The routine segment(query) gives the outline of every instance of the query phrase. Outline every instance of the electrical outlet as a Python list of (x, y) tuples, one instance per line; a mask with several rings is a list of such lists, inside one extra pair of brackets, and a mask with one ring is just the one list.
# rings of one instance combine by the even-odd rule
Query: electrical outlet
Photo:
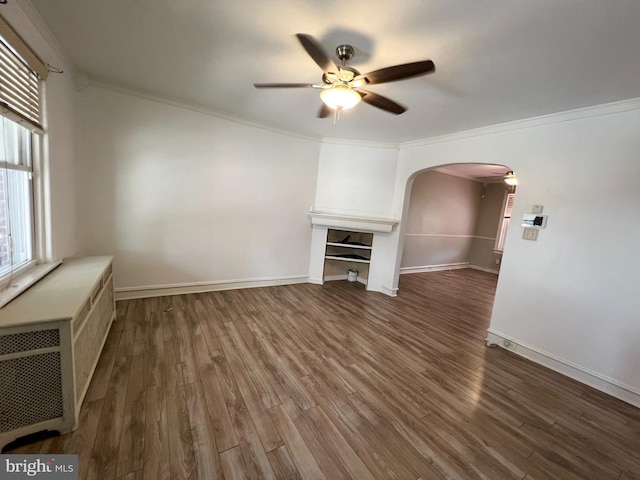
[(503, 344), (504, 348), (511, 350), (516, 350), (516, 344), (515, 344), (509, 340), (505, 339), (504, 341), (503, 339)]
[(529, 240), (536, 241), (538, 236), (538, 229), (534, 228), (524, 228), (523, 235), (522, 239), (526, 239)]
[(533, 205), (532, 208), (532, 212), (530, 213), (537, 214), (541, 214), (543, 211), (543, 205)]

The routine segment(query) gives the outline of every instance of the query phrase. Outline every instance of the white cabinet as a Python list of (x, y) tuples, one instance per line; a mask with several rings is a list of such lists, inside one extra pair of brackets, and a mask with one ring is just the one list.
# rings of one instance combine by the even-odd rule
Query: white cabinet
[(77, 424), (80, 408), (115, 314), (115, 303), (111, 256), (70, 258), (33, 286), (0, 310), (0, 448), (21, 436), (45, 430), (53, 430), (65, 433), (74, 430)]

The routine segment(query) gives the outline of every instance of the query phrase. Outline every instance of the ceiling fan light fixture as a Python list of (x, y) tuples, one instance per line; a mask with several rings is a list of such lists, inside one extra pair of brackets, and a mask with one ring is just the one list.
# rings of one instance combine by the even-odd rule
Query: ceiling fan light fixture
[(361, 101), (361, 96), (354, 90), (344, 85), (335, 85), (322, 91), (320, 95), (321, 100), (330, 108), (338, 110), (344, 110), (352, 108)]
[(503, 178), (505, 183), (508, 185), (512, 186), (516, 186), (518, 184), (518, 180), (516, 176), (513, 171), (510, 171), (505, 174)]

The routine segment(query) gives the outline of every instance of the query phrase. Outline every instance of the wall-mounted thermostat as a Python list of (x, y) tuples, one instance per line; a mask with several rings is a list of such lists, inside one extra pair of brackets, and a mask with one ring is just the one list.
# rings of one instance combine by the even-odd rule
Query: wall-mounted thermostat
[(522, 224), (523, 227), (544, 228), (546, 227), (547, 219), (547, 215), (531, 214), (524, 214)]

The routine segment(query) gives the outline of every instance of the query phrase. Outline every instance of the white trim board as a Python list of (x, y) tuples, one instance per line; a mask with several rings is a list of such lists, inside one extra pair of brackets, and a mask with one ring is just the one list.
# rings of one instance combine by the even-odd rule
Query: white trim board
[(603, 375), (539, 349), (521, 342), (500, 332), (488, 329), (486, 341), (487, 346), (498, 346), (564, 375), (607, 394), (640, 408), (640, 391), (634, 388)]
[(394, 219), (377, 217), (370, 217), (340, 213), (311, 210), (308, 214), (312, 225), (336, 229), (378, 233), (390, 233), (400, 221)]
[(63, 262), (58, 260), (54, 262), (41, 264), (37, 264), (12, 279), (9, 285), (0, 291), (0, 308), (7, 304), (20, 295), (47, 275)]
[(116, 300), (123, 300), (175, 295), (194, 293), (200, 293), (229, 290), (286, 285), (305, 283), (309, 283), (309, 276), (284, 276), (282, 277), (260, 278), (203, 282), (198, 282), (179, 284), (157, 285), (138, 287), (123, 287), (115, 289), (115, 296)]
[[(336, 275), (328, 276), (324, 277), (324, 281), (348, 280), (348, 275), (340, 274), (341, 275)], [(366, 286), (368, 282), (367, 279), (361, 278), (363, 277), (358, 276), (357, 278), (357, 282), (362, 284)]]
[(537, 127), (575, 120), (636, 110), (640, 110), (640, 97), (585, 107), (564, 111), (496, 124), (476, 128), (427, 138), (402, 142), (399, 146), (400, 150), (424, 146), (433, 144), (501, 133), (517, 130)]
[(405, 233), (405, 237), (420, 237), (427, 238), (436, 237), (459, 238), (475, 238), (485, 240), (491, 240), (495, 241), (497, 239), (494, 237), (488, 237), (473, 235), (449, 234), (422, 233)]
[(470, 263), (469, 268), (476, 270), (485, 272), (497, 275), (499, 274), (499, 270), (492, 269), (475, 265), (471, 265)]
[(458, 263), (444, 264), (407, 267), (400, 267), (400, 274), (406, 274), (419, 273), (439, 271), (461, 269), (465, 269), (470, 267), (469, 262), (462, 262)]
[(373, 291), (377, 291), (391, 297), (396, 297), (399, 289), (397, 288), (392, 288), (381, 285), (380, 285), (378, 289), (376, 290), (371, 290)]
[(125, 84), (121, 84), (81, 72), (76, 72), (76, 89), (81, 91), (90, 86), (141, 99), (155, 102), (222, 119), (239, 124), (247, 126), (305, 140), (309, 140), (320, 143), (322, 141), (322, 137), (315, 136), (293, 131), (281, 129), (260, 123), (203, 105), (195, 103), (182, 99), (144, 90)]
[(379, 142), (367, 140), (344, 139), (331, 137), (320, 137), (299, 132), (281, 129), (195, 103), (186, 100), (163, 95), (156, 92), (145, 91), (126, 84), (121, 84), (96, 76), (91, 76), (82, 72), (77, 72), (76, 77), (83, 77), (81, 89), (92, 86), (185, 109), (220, 118), (233, 122), (281, 134), (328, 144), (339, 144), (378, 148), (386, 148), (400, 150), (456, 140), (554, 124), (573, 120), (636, 110), (640, 110), (640, 98), (629, 99), (585, 107), (480, 127), (474, 129), (466, 130), (401, 142)]

